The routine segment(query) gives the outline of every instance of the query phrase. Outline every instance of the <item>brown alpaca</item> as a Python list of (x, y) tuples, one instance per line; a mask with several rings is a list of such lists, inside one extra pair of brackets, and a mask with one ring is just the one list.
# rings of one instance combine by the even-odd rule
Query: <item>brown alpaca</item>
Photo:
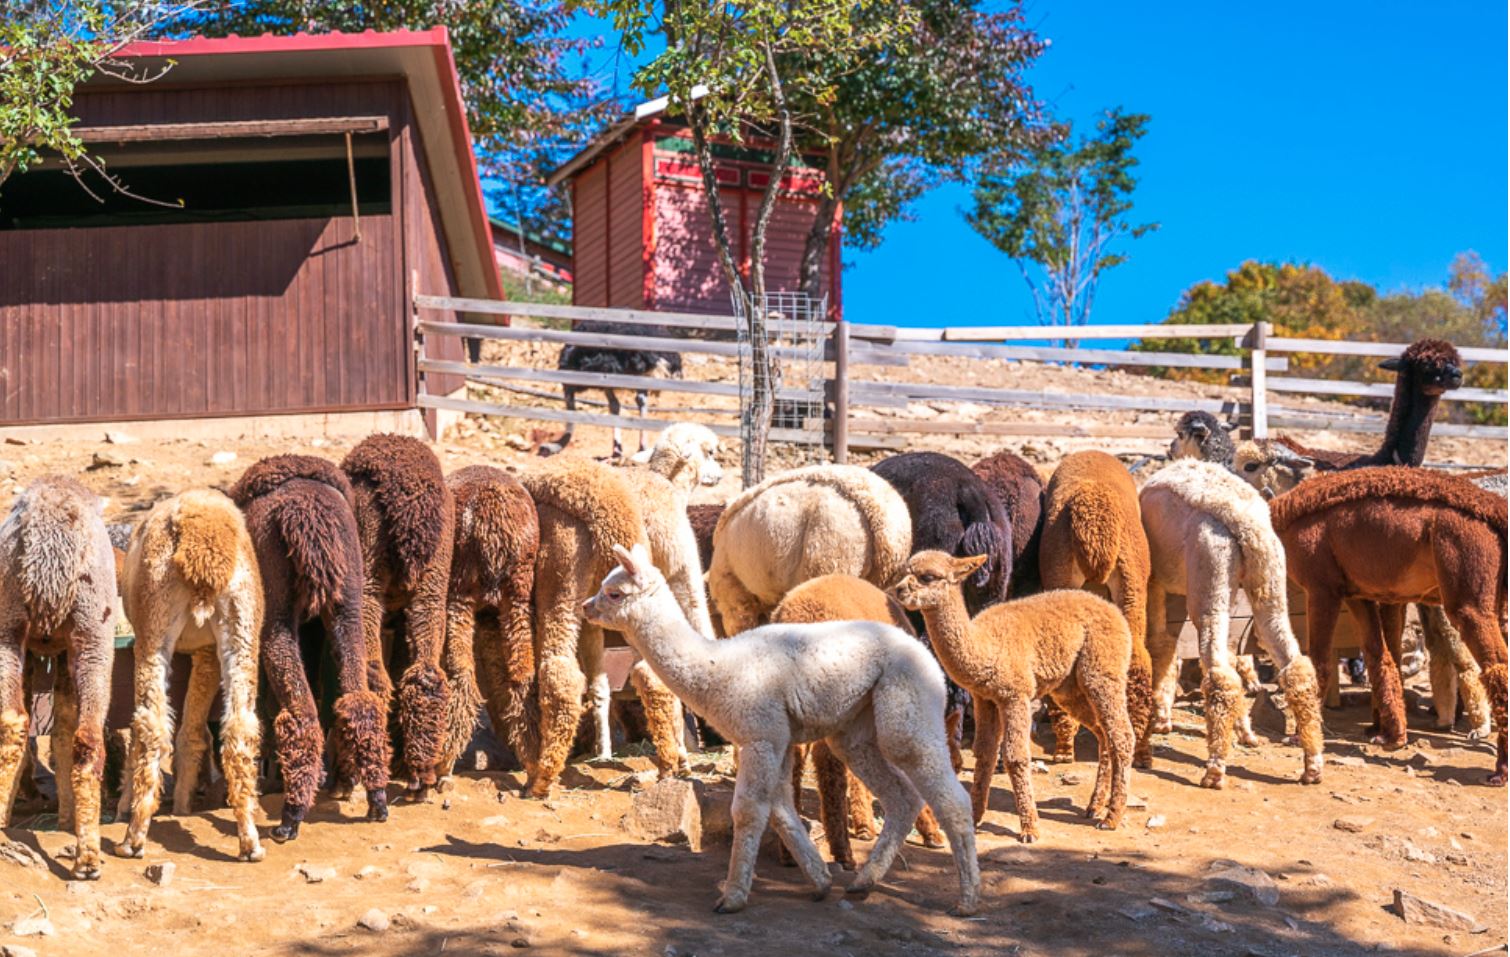
[[(519, 477), (536, 504), (541, 540), (536, 562), (534, 600), (536, 653), (536, 685), (540, 718), (540, 748), (536, 767), (526, 781), (525, 796), (545, 798), (567, 762), (583, 709), (588, 674), (595, 676), (602, 670), (603, 630), (582, 617), (581, 602), (595, 594), (604, 578), (619, 564), (612, 546), (646, 545), (645, 523), (638, 502), (621, 473), (597, 462), (561, 456), (543, 460)], [(656, 765), (662, 776), (675, 772), (683, 755), (679, 727), (669, 726), (656, 701), (644, 701), (656, 750)]]
[[(863, 839), (873, 838), (877, 832), (872, 795), (821, 740), (810, 745), (794, 746), (793, 789), (800, 813), (802, 781), (809, 754), (814, 766), (822, 820), (831, 857), (849, 871), (856, 867), (850, 843), (850, 830)], [(810, 580), (788, 592), (771, 616), (773, 625), (865, 620), (891, 624), (909, 634), (915, 634), (904, 610), (880, 589), (860, 578), (836, 573)], [(925, 807), (915, 824), (927, 847), (944, 847), (944, 836), (931, 810)]]
[[(1134, 638), (1128, 680), (1128, 711), (1136, 738), (1134, 768), (1152, 767), (1151, 735), (1155, 729), (1152, 666), (1146, 645), (1147, 589), (1151, 568), (1150, 550), (1141, 520), (1137, 489), (1128, 471), (1116, 458), (1098, 451), (1081, 451), (1066, 457), (1054, 472), (1046, 489), (1040, 559), (1043, 589), (1083, 588), (1103, 584), (1122, 613)], [(1075, 720), (1062, 712), (1055, 715), (1055, 762), (1074, 761)]]
[[(117, 853), (125, 857), (143, 857), (149, 824), (159, 805), (162, 760), (172, 751), (174, 760), (174, 813), (190, 814), (199, 773), (212, 742), (207, 722), (217, 690), (224, 693), (221, 758), (229, 804), (236, 818), (240, 860), (257, 861), (264, 857), (254, 821), (260, 730), (256, 713), (259, 643), (263, 620), (263, 587), (251, 538), (236, 504), (216, 490), (191, 490), (157, 503), (133, 535), (124, 564), (122, 587), (125, 612), (135, 631), (135, 711), (132, 723), (130, 769), (121, 804), (131, 807), (131, 823)], [(166, 694), (173, 653), (190, 654), (193, 665), (176, 746), (170, 745), (173, 725)]]
[[(1317, 476), (1271, 502), (1271, 520), (1285, 547), (1290, 578), (1306, 589), (1312, 658), (1331, 662), (1331, 639), (1342, 601), (1347, 601), (1362, 628), (1371, 684), (1378, 691), (1380, 743), (1393, 749), (1404, 745), (1406, 736), (1403, 694), (1398, 668), (1386, 642), (1376, 604), (1439, 603), (1482, 668), (1498, 735), (1496, 768), (1489, 783), (1504, 785), (1506, 773), (1506, 542), (1506, 500), (1457, 478), (1405, 467), (1383, 467)], [(1323, 697), (1333, 670), (1321, 669)]]
[(1057, 590), (992, 606), (970, 620), (959, 584), (984, 562), (984, 556), (956, 559), (942, 552), (926, 551), (913, 555), (895, 592), (903, 607), (923, 612), (936, 657), (950, 677), (974, 696), (977, 721), (973, 799), (974, 820), (979, 824), (989, 803), (990, 786), (1004, 734), (1006, 760), (1020, 817), (1019, 841), (1029, 844), (1039, 836), (1031, 778), (1031, 700), (1047, 695), (1094, 732), (1099, 746), (1097, 778), (1085, 815), (1097, 819), (1098, 829), (1116, 829), (1124, 815), (1134, 738), (1127, 714), (1127, 675), (1134, 642), (1125, 620), (1111, 604), (1082, 590)]
[(531, 602), (539, 542), (539, 527), (533, 501), (518, 480), (506, 472), (483, 464), (454, 471), (446, 480), (455, 504), (455, 535), (446, 610), (446, 636), (442, 663), (451, 687), (451, 705), (440, 765), (443, 774), (449, 774), (474, 730), (479, 705), (485, 704), (495, 733), (507, 741), (527, 771), (535, 765), (539, 746), (538, 700), (534, 694), (535, 669)]
[[(424, 801), (437, 780), (454, 713), (449, 702), (450, 690), (441, 664), (446, 631), (446, 601), (454, 543), (454, 504), (435, 453), (419, 439), (395, 434), (375, 434), (361, 441), (341, 463), (352, 485), (354, 509), (361, 540), (365, 575), (362, 603), (362, 623), (368, 658), (369, 684), (388, 702), (393, 692), (387, 665), (404, 664), (397, 688), (398, 725), (402, 736), (402, 761), (413, 800)], [(382, 634), (386, 616), (402, 614), (404, 645), (385, 656)]]
[(1044, 485), (1036, 469), (1023, 458), (1010, 452), (1000, 451), (975, 463), (971, 468), (997, 496), (1008, 516), (1012, 532), (1013, 556), (1010, 595), (1017, 598), (1041, 590), (1039, 557), (1043, 523)]
[(54, 687), (53, 753), (56, 763), (60, 827), (74, 831), (77, 846), (71, 875), (78, 880), (99, 879), (101, 864), (100, 842), (101, 786), (105, 760), (104, 720), (109, 707), (116, 594), (115, 558), (101, 514), (102, 501), (72, 478), (48, 475), (33, 482), (15, 500), (0, 529), (0, 710), (0, 827), (9, 827), (11, 809), (27, 749), (28, 720), (23, 673), (27, 654), (57, 659), (61, 666)]
[(270, 835), (277, 841), (295, 840), (323, 776), (324, 737), (300, 648), (299, 631), (303, 623), (319, 619), (336, 664), (339, 695), (335, 703), (334, 750), (337, 771), (344, 780), (360, 782), (366, 792), (368, 821), (386, 821), (390, 752), (384, 701), (370, 688), (362, 623), (363, 566), (350, 483), (334, 463), (312, 456), (282, 455), (261, 460), (246, 471), (229, 494), (245, 515), (262, 578), (264, 601), (261, 654), (269, 685), (280, 709), (273, 723), (274, 741), (284, 780), (285, 796), (280, 822)]

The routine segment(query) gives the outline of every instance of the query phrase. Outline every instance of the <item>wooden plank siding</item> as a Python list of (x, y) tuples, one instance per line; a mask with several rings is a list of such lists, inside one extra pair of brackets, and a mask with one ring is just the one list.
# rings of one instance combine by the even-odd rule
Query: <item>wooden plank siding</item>
[(607, 173), (609, 301), (605, 304), (613, 307), (636, 309), (644, 306), (644, 261), (642, 163), (638, 139), (630, 139), (608, 155), (605, 161)]

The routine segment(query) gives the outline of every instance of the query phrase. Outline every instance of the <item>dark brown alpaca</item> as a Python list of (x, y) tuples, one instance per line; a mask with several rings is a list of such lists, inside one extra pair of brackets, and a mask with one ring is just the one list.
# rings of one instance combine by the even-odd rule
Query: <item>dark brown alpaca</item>
[(486, 704), (495, 734), (507, 741), (527, 771), (533, 769), (539, 749), (539, 712), (534, 690), (534, 656), (531, 600), (540, 530), (533, 500), (516, 478), (494, 467), (475, 465), (454, 472), (446, 479), (455, 503), (456, 529), (446, 616), (446, 634), (443, 663), (451, 688), (451, 713), (441, 769), (448, 774), (473, 731), (479, 703)]
[(1034, 467), (1018, 455), (1004, 450), (982, 459), (971, 468), (997, 496), (1006, 512), (1011, 526), (1013, 559), (1009, 592), (1014, 598), (1041, 591), (1041, 583), (1038, 552), (1042, 533), (1042, 520), (1044, 505), (1044, 483)]
[(1278, 442), (1315, 462), (1319, 470), (1328, 471), (1387, 465), (1420, 466), (1424, 460), (1434, 415), (1443, 393), (1460, 387), (1463, 379), (1461, 358), (1455, 347), (1442, 339), (1420, 339), (1408, 347), (1401, 356), (1384, 360), (1379, 367), (1396, 373), (1396, 385), (1385, 436), (1379, 450), (1369, 454), (1348, 453), (1311, 449), (1288, 437), (1277, 437)]
[[(1410, 602), (1439, 603), (1482, 668), (1498, 734), (1496, 769), (1489, 783), (1503, 786), (1506, 774), (1506, 640), (1502, 622), (1506, 611), (1506, 500), (1460, 479), (1405, 467), (1381, 467), (1317, 476), (1271, 502), (1271, 520), (1286, 550), (1289, 576), (1306, 590), (1312, 659), (1330, 662), (1332, 634), (1342, 601), (1347, 601), (1361, 624), (1371, 683), (1378, 693), (1381, 743), (1395, 749), (1406, 740), (1405, 711), (1398, 667), (1385, 640), (1377, 603), (1398, 605)], [(1333, 677), (1331, 668), (1320, 669), (1322, 697)]]
[(365, 570), (361, 610), (370, 681), (386, 702), (393, 693), (382, 636), (386, 616), (402, 617), (404, 644), (391, 650), (391, 664), (404, 666), (397, 687), (398, 728), (402, 736), (402, 762), (414, 800), (426, 800), (438, 777), (450, 717), (449, 684), (441, 667), (446, 625), (445, 608), (454, 544), (454, 504), (437, 457), (423, 441), (398, 434), (375, 434), (361, 441), (341, 464), (351, 482)]
[(386, 821), (390, 752), (383, 700), (369, 687), (361, 616), (362, 558), (349, 481), (333, 463), (312, 456), (280, 455), (253, 464), (229, 493), (244, 513), (261, 572), (265, 603), (260, 653), (269, 684), (280, 708), (273, 725), (276, 751), (284, 777), (285, 798), (279, 825), (271, 833), (276, 841), (295, 839), (323, 777), (324, 737), (300, 649), (299, 630), (305, 621), (320, 620), (336, 664), (340, 695), (335, 704), (334, 750), (338, 772), (344, 780), (360, 782), (367, 794), (367, 820)]

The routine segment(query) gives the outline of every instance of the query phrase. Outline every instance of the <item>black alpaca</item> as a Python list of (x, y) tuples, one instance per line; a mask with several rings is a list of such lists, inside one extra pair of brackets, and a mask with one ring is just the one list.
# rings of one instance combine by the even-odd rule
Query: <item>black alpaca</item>
[(1007, 451), (999, 451), (975, 463), (972, 470), (998, 498), (1007, 516), (1011, 531), (1012, 559), (1009, 594), (1017, 598), (1036, 593), (1041, 589), (1038, 553), (1043, 521), (1044, 485), (1035, 468), (1022, 457)]
[[(666, 379), (682, 378), (682, 357), (679, 353), (642, 350), (630, 350), (568, 345), (562, 348), (558, 361), (558, 370), (621, 376), (643, 376)], [(588, 389), (601, 388), (606, 397), (610, 414), (618, 417), (621, 407), (615, 388), (568, 384), (563, 384), (566, 411), (575, 411), (577, 393)], [(617, 325), (582, 323), (577, 327), (578, 331), (623, 334), (661, 335), (654, 327), (625, 328)], [(568, 421), (564, 433), (557, 441), (539, 446), (539, 455), (550, 455), (562, 451), (572, 439), (574, 423)], [(635, 406), (639, 416), (645, 416), (648, 406), (649, 388), (635, 389)], [(621, 429), (616, 425), (613, 429), (613, 458), (622, 456)], [(645, 449), (645, 432), (640, 430), (640, 450)]]
[(1224, 424), (1208, 411), (1193, 411), (1183, 414), (1175, 426), (1175, 438), (1171, 443), (1168, 455), (1172, 458), (1188, 457), (1210, 462), (1232, 469), (1236, 449), (1229, 434), (1235, 425)]

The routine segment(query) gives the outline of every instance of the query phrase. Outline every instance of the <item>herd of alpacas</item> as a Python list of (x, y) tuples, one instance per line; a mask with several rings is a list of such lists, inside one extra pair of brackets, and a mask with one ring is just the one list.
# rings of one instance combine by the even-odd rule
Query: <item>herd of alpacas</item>
[[(284, 798), (274, 841), (294, 841), (322, 783), (343, 797), (361, 785), (370, 821), (386, 820), (390, 773), (421, 801), (452, 773), (483, 713), (524, 766), (526, 797), (548, 797), (586, 717), (595, 755), (611, 754), (604, 631), (620, 632), (640, 658), (631, 673), (661, 777), (688, 772), (686, 709), (738, 748), (731, 860), (717, 910), (744, 908), (766, 823), (822, 898), (832, 877), (798, 810), (804, 767), (814, 765), (828, 854), (855, 874), (847, 892), (865, 894), (883, 877), (914, 826), (928, 846), (951, 848), (960, 885), (955, 914), (980, 908), (980, 877), (974, 843), (999, 760), (1012, 781), (1023, 843), (1040, 835), (1030, 766), (1033, 720), (1045, 706), (1056, 736), (1053, 760), (1072, 760), (1079, 727), (1095, 735), (1099, 764), (1085, 814), (1106, 830), (1123, 822), (1131, 769), (1153, 766), (1152, 736), (1168, 731), (1180, 670), (1165, 600), (1182, 595), (1197, 633), (1209, 757), (1200, 786), (1222, 789), (1234, 738), (1256, 744), (1247, 716), (1261, 652), (1295, 724), (1303, 785), (1321, 781), (1324, 695), (1338, 676), (1331, 635), (1344, 602), (1360, 626), (1380, 745), (1401, 747), (1407, 731), (1399, 667), (1405, 604), (1420, 603), (1439, 721), (1452, 725), (1460, 696), (1473, 735), (1498, 734), (1492, 785), (1506, 780), (1506, 473), (1457, 475), (1421, 468), (1436, 402), (1463, 377), (1451, 345), (1423, 339), (1386, 364), (1399, 384), (1382, 449), (1350, 460), (1280, 440), (1233, 444), (1224, 425), (1203, 412), (1181, 418), (1166, 465), (1143, 477), (1101, 451), (1071, 453), (1048, 477), (1007, 451), (969, 466), (935, 452), (904, 452), (869, 468), (824, 464), (777, 473), (721, 506), (688, 506), (695, 488), (721, 482), (718, 438), (695, 423), (667, 427), (648, 454), (622, 467), (558, 455), (515, 474), (475, 464), (447, 476), (426, 443), (394, 434), (367, 437), (340, 463), (291, 453), (257, 461), (226, 492), (194, 488), (157, 503), (116, 550), (94, 495), (65, 475), (37, 479), (17, 497), (0, 530), (0, 824), (5, 826), (28, 752), (27, 660), (57, 658), (53, 744), (62, 825), (76, 832), (74, 878), (98, 878), (105, 734), (117, 596), (135, 633), (134, 711), (120, 813), (130, 821), (119, 855), (141, 857), (171, 760), (176, 814), (190, 811), (208, 750), (211, 702), (221, 693), (220, 760), (243, 861), (264, 859), (256, 822), (262, 680)], [(191, 675), (175, 738), (166, 688), (174, 653), (190, 656)], [(1234, 649), (1229, 619), (1239, 589), (1252, 605), (1255, 649)], [(1305, 590), (1311, 655), (1291, 632), (1288, 583)], [(973, 709), (973, 787), (960, 783), (966, 707)], [(875, 839), (857, 867), (850, 836)]]

